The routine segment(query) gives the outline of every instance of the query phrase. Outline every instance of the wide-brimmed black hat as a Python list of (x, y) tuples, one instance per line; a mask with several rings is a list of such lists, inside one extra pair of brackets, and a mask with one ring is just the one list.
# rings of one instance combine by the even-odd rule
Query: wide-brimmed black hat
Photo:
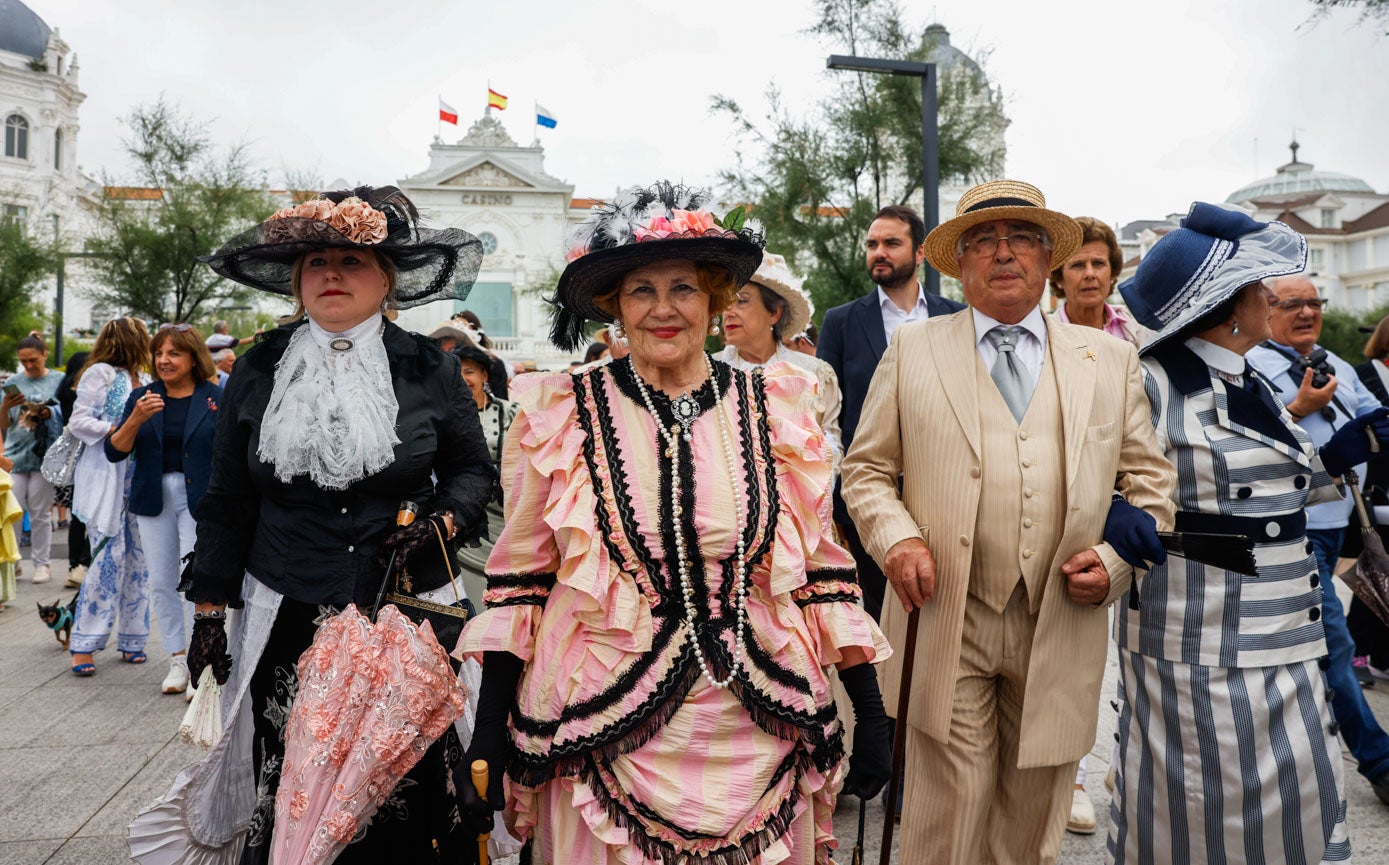
[(362, 186), (353, 189), (324, 192), (312, 199), (281, 210), (262, 223), (225, 242), (215, 253), (199, 258), (220, 275), (253, 288), (291, 297), (291, 276), (295, 261), (307, 251), (339, 247), (368, 248), (392, 260), (398, 273), (392, 306), (403, 309), (441, 299), (465, 299), (479, 272), (483, 251), (479, 239), (458, 228), (437, 229), (423, 228), (418, 223), (418, 211), (408, 197), (395, 186), (372, 187)]
[(633, 187), (620, 191), (611, 202), (598, 203), (571, 236), (566, 256), (569, 262), (550, 301), (555, 308), (550, 340), (564, 351), (575, 351), (588, 341), (583, 328), (586, 321), (614, 322), (613, 317), (593, 301), (612, 291), (625, 273), (658, 261), (690, 260), (727, 269), (739, 285), (746, 283), (762, 263), (763, 234), (747, 224), (742, 207), (720, 215), (705, 207), (710, 197), (707, 191), (661, 181), (648, 188)]

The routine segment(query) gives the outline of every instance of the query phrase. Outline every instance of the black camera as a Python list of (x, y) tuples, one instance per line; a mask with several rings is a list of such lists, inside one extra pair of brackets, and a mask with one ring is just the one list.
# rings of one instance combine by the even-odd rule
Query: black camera
[(1317, 389), (1324, 388), (1335, 374), (1335, 370), (1329, 362), (1326, 349), (1318, 347), (1306, 358), (1299, 357), (1293, 361), (1293, 366), (1296, 372), (1294, 380), (1300, 383), (1307, 369), (1311, 369), (1313, 373), (1312, 386)]

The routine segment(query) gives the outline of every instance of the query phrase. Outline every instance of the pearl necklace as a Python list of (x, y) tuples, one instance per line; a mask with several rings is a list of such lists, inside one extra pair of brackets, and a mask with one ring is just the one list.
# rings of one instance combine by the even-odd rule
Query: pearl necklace
[(655, 422), (658, 431), (667, 444), (665, 455), (671, 462), (671, 511), (673, 520), (678, 572), (688, 633), (701, 674), (716, 689), (725, 689), (733, 682), (742, 666), (745, 653), (748, 586), (744, 515), (739, 507), (736, 466), (729, 421), (725, 417), (723, 394), (719, 394), (714, 368), (706, 352), (704, 357), (715, 396), (715, 410), (719, 426), (725, 459), (728, 465), (733, 487), (737, 554), (734, 587), (736, 620), (735, 631), (735, 649), (729, 676), (721, 681), (713, 677), (702, 648), (689, 569), (689, 554), (678, 522), (684, 511), (680, 503), (681, 487), (679, 438), (691, 443), (690, 425), (694, 422), (694, 412), (682, 412), (668, 431), (663, 427), (649, 391), (629, 355), (629, 367), (647, 409)]

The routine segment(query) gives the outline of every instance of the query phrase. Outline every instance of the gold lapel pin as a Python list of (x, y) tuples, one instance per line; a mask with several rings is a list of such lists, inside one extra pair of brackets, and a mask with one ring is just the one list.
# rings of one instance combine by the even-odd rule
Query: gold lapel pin
[(1091, 351), (1087, 351), (1085, 354), (1086, 359), (1092, 361), (1092, 362), (1096, 361), (1096, 355)]

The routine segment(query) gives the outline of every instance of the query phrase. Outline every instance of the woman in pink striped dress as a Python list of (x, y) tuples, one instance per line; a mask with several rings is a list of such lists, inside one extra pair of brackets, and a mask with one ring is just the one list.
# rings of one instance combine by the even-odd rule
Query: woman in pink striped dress
[[(881, 788), (889, 772), (889, 737), (871, 664), (889, 654), (883, 636), (861, 608), (852, 560), (828, 533), (828, 445), (813, 416), (816, 381), (784, 363), (746, 374), (712, 359), (702, 348), (718, 314), (761, 262), (761, 239), (734, 213), (720, 219), (703, 207), (704, 194), (662, 184), (626, 192), (596, 210), (580, 229), (556, 294), (555, 341), (571, 351), (583, 341), (584, 320), (614, 321), (627, 332), (631, 356), (581, 373), (534, 374), (515, 381), (511, 397), (521, 406), (502, 454), (507, 523), (488, 563), (487, 611), (468, 625), (458, 650), (483, 660), (483, 683), (470, 759), (486, 759), (494, 779), (488, 802), (473, 803), (481, 824), (499, 807), (538, 863), (826, 863), (834, 846), (831, 813), (840, 788), (869, 797)], [(836, 664), (853, 702), (857, 723), (849, 766), (826, 669)]]

